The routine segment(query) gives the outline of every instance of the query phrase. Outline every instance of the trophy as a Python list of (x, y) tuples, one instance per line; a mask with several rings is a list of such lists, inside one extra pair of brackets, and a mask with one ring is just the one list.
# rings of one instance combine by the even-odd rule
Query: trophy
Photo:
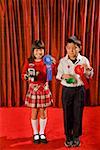
[(45, 55), (43, 58), (44, 64), (46, 64), (47, 77), (47, 81), (51, 81), (52, 79), (52, 59), (51, 55)]
[(84, 74), (84, 67), (81, 67), (81, 65), (77, 65), (74, 70), (76, 74), (80, 75), (80, 77), (84, 84), (85, 89), (88, 89), (89, 87), (88, 81), (87, 80)]

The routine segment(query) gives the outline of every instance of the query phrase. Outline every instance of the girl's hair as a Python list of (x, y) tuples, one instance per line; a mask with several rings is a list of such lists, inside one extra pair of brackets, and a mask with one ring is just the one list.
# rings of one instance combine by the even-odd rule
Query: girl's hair
[(33, 62), (35, 58), (33, 54), (35, 48), (36, 49), (42, 49), (40, 48), (44, 49), (45, 52), (45, 47), (43, 41), (39, 40), (35, 40), (32, 45), (31, 54), (29, 58), (28, 57), (28, 62), (31, 63)]

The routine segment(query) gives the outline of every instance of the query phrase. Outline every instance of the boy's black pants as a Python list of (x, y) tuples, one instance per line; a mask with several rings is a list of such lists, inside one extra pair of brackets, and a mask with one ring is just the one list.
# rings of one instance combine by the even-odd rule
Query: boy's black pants
[(69, 87), (63, 86), (62, 93), (62, 102), (63, 106), (64, 118), (64, 123), (65, 133), (66, 137), (70, 139), (71, 135), (72, 136), (75, 138), (79, 137), (82, 133), (82, 117), (84, 105), (84, 97), (85, 91), (83, 86), (75, 87)]

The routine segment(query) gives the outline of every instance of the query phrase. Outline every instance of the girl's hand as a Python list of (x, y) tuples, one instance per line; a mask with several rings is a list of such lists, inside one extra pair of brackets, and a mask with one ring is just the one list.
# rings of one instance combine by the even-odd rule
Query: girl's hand
[(28, 80), (28, 75), (26, 73), (24, 76), (25, 81), (26, 80)]
[(53, 64), (56, 64), (56, 60), (53, 56), (52, 59)]

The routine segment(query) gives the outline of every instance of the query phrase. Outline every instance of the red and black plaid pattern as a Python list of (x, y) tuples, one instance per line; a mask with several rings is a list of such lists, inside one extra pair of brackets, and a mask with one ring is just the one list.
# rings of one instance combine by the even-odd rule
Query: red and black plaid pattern
[(50, 106), (52, 104), (52, 100), (51, 93), (49, 88), (48, 83), (42, 84), (44, 83), (38, 84), (36, 84), (30, 83), (28, 91), (26, 96), (25, 101), (26, 106), (36, 108), (41, 108)]

